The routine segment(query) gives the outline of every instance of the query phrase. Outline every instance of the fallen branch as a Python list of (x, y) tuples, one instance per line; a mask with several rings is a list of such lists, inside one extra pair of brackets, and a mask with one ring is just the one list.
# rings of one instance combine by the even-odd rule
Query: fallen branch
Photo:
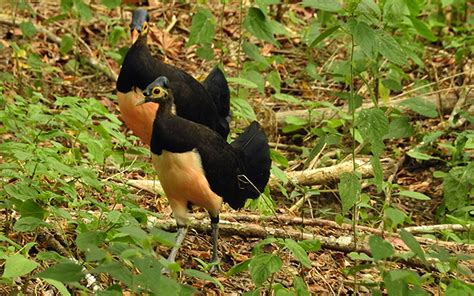
[[(291, 183), (298, 184), (304, 186), (304, 185), (325, 184), (337, 182), (340, 178), (341, 174), (345, 172), (352, 172), (353, 168), (353, 164), (352, 160), (329, 167), (299, 171), (289, 172), (286, 173), (287, 177)], [(373, 175), (373, 170), (369, 158), (360, 158), (355, 160), (357, 167), (356, 171), (361, 174), (363, 178), (369, 177)], [(391, 159), (382, 159), (381, 161), (383, 169), (386, 174), (390, 174), (395, 167), (395, 161)], [(274, 187), (278, 181), (276, 178), (271, 178), (269, 183), (270, 187)]]
[[(230, 236), (236, 235), (243, 237), (265, 238), (271, 236), (278, 238), (291, 238), (295, 240), (319, 240), (323, 248), (347, 253), (352, 252), (364, 253), (371, 256), (370, 250), (366, 241), (358, 241), (357, 247), (354, 247), (353, 237), (350, 235), (336, 237), (332, 236), (328, 237), (310, 233), (305, 233), (299, 230), (287, 229), (280, 227), (276, 228), (263, 226), (257, 224), (233, 222), (221, 220), (219, 224), (219, 231), (221, 235)], [(161, 219), (152, 217), (149, 222), (149, 228), (156, 227), (168, 231), (176, 231), (176, 224), (174, 219)], [(426, 264), (415, 258), (404, 259), (396, 258), (392, 259), (415, 268), (422, 268), (431, 271), (436, 270), (433, 264)], [(201, 233), (210, 233), (211, 228), (208, 221), (199, 220), (191, 218), (188, 223), (190, 227)]]
[(413, 234), (426, 233), (432, 233), (446, 230), (451, 231), (464, 232), (469, 231), (473, 231), (473, 225), (469, 224), (464, 226), (465, 225), (457, 224), (441, 224), (439, 225), (427, 225), (419, 226), (405, 227), (404, 229), (409, 232)]

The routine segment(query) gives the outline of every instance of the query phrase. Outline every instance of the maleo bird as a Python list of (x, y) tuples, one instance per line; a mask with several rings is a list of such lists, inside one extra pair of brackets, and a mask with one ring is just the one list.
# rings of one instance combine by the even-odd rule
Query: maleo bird
[(229, 144), (216, 132), (201, 124), (196, 123), (174, 114), (174, 95), (171, 87), (172, 83), (162, 75), (146, 87), (143, 93), (145, 98), (137, 104), (151, 102), (160, 104), (153, 125), (153, 131), (151, 141), (152, 161), (157, 171), (158, 177), (168, 199), (178, 226), (178, 233), (175, 246), (170, 253), (169, 260), (174, 261), (178, 250), (187, 232), (187, 213), (188, 205), (195, 205), (204, 208), (208, 211), (211, 220), (213, 249), (212, 262), (218, 262), (218, 230), (219, 214), (223, 201), (227, 202), (232, 208), (237, 209), (243, 207), (247, 198), (256, 199), (264, 189), (269, 179), (271, 162), (267, 137), (264, 132), (256, 121), (252, 122), (236, 140)]
[(145, 143), (149, 145), (151, 140), (152, 126), (158, 106), (157, 104), (150, 104), (142, 106), (136, 106), (136, 102), (143, 97), (141, 92), (149, 84), (159, 76), (166, 76), (171, 80), (170, 87), (174, 94), (177, 114), (182, 117), (205, 125), (214, 130), (225, 139), (229, 133), (230, 107), (230, 94), (227, 82), (221, 70), (217, 66), (212, 70), (202, 84), (181, 69), (164, 63), (160, 60), (152, 56), (147, 44), (147, 36), (149, 28), (149, 15), (144, 9), (138, 9), (133, 12), (132, 21), (130, 26), (131, 30), (132, 45), (127, 53), (123, 62), (116, 86), (121, 116), (128, 127)]

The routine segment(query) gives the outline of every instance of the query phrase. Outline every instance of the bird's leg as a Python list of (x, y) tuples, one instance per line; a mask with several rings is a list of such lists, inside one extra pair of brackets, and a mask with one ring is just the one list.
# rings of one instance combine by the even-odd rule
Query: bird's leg
[(219, 227), (218, 222), (219, 224), (219, 217), (218, 215), (215, 217), (211, 215), (211, 222), (212, 236), (212, 240), (213, 252), (211, 261), (212, 263), (216, 263), (219, 261), (218, 250)]
[(175, 262), (175, 259), (178, 251), (186, 235), (187, 231), (187, 227), (186, 225), (184, 226), (178, 225), (178, 229), (175, 245), (172, 250), (168, 258), (168, 261), (173, 262)]

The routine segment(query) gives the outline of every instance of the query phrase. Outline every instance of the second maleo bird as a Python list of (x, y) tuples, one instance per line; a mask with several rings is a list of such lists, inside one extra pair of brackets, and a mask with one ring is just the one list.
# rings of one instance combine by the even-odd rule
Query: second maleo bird
[(136, 106), (136, 102), (142, 98), (141, 91), (159, 76), (167, 76), (170, 80), (170, 88), (174, 91), (176, 110), (178, 115), (185, 118), (205, 125), (215, 131), (225, 139), (229, 133), (230, 107), (230, 94), (227, 82), (224, 75), (220, 69), (215, 67), (202, 84), (181, 69), (164, 63), (160, 60), (152, 56), (147, 44), (147, 37), (149, 29), (149, 15), (144, 9), (138, 9), (133, 12), (132, 21), (130, 26), (133, 44), (125, 56), (116, 85), (119, 106), (122, 118), (128, 127), (146, 144), (150, 144), (153, 123), (158, 105), (152, 104), (141, 106)]
[[(145, 97), (139, 104), (151, 102), (160, 104), (153, 126), (153, 131), (151, 141), (152, 161), (157, 170), (158, 177), (168, 199), (178, 226), (178, 234), (175, 248), (171, 252), (169, 260), (174, 261), (178, 250), (187, 232), (187, 213), (188, 205), (194, 205), (207, 209), (211, 219), (213, 251), (212, 262), (218, 261), (217, 248), (219, 215), (222, 203), (226, 202), (235, 209), (243, 207), (247, 198), (256, 199), (264, 189), (269, 179), (271, 162), (268, 141), (264, 132), (256, 121), (252, 122), (238, 138), (229, 145), (219, 134), (203, 125), (188, 120), (173, 113), (173, 106), (174, 102), (172, 84), (166, 77), (160, 76), (148, 86), (143, 93)], [(145, 104), (144, 106), (156, 104)]]

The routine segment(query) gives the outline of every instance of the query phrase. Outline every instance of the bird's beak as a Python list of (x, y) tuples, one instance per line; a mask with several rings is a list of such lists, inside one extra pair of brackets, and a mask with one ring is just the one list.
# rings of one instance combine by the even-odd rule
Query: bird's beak
[(147, 102), (145, 98), (140, 99), (139, 101), (137, 101), (135, 105), (138, 106), (143, 104)]
[(131, 32), (132, 46), (135, 43), (140, 35), (139, 31), (136, 29), (132, 29)]

